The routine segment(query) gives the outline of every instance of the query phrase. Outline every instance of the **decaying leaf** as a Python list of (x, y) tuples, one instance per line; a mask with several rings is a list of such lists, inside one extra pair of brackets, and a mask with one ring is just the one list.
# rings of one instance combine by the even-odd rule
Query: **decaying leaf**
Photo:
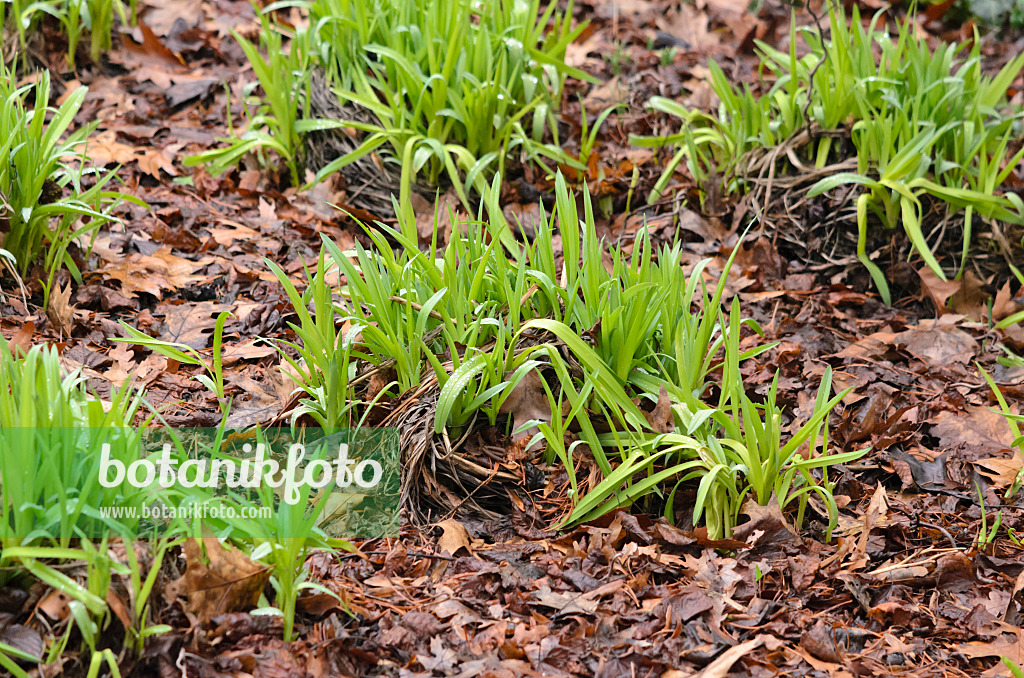
[(11, 615), (6, 613), (0, 613), (0, 644), (10, 647), (42, 660), (44, 648), (43, 637), (37, 629), (30, 628), (21, 624), (10, 623)]
[[(502, 404), (500, 412), (512, 415), (513, 421), (513, 430), (517, 431), (525, 423), (532, 420), (550, 423), (552, 414), (548, 398), (542, 382), (542, 378), (537, 370), (530, 370), (516, 386)], [(534, 426), (513, 435), (514, 442), (529, 438), (539, 432), (538, 428)], [(569, 404), (566, 400), (563, 404), (563, 416), (569, 413)]]
[(1020, 472), (1022, 467), (1022, 457), (1014, 452), (1009, 458), (1002, 458), (996, 457), (981, 459), (973, 463), (978, 467), (978, 472), (991, 480), (994, 488), (1001, 489), (1008, 487), (1013, 483)]
[(196, 616), (201, 624), (209, 622), (212, 617), (229, 612), (246, 611), (255, 607), (271, 575), (271, 569), (252, 561), (242, 552), (229, 544), (223, 544), (215, 537), (204, 537), (201, 543), (190, 537), (183, 546), (187, 568), (183, 577), (169, 585), (175, 594), (187, 598), (187, 610)]

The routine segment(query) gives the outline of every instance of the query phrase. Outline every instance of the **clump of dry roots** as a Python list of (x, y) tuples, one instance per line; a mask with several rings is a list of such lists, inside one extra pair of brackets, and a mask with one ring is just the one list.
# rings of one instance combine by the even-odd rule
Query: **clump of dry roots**
[[(371, 213), (377, 220), (386, 221), (393, 215), (392, 196), (400, 195), (400, 168), (396, 165), (383, 162), (377, 154), (371, 153), (341, 168), (340, 173), (344, 178), (347, 192), (346, 205)], [(306, 166), (315, 173), (334, 160), (356, 150), (366, 134), (347, 129), (329, 129), (309, 132), (304, 138)], [(312, 74), (310, 92), (310, 115), (315, 119), (356, 122), (374, 124), (378, 122), (370, 111), (353, 103), (342, 105), (332, 91), (323, 71), (317, 70)]]
[[(379, 407), (388, 410), (383, 417), (375, 420), (375, 426), (398, 428), (401, 448), (401, 505), (404, 518), (415, 524), (428, 524), (454, 515), (471, 516), (487, 520), (506, 519), (515, 512), (525, 515), (535, 515), (539, 510), (529, 492), (544, 486), (544, 474), (538, 469), (540, 449), (528, 453), (524, 439), (516, 442), (503, 433), (503, 426), (492, 426), (479, 411), (461, 430), (458, 438), (450, 439), (447, 428), (435, 433), (435, 416), (441, 389), (435, 374), (426, 374), (418, 387)], [(517, 351), (523, 351), (541, 343), (549, 343), (558, 347), (565, 357), (567, 367), (572, 374), (582, 374), (582, 368), (560, 342), (546, 332), (533, 336), (522, 336)], [(385, 374), (390, 365), (382, 364), (366, 371), (356, 379), (366, 383), (373, 374)]]
[(471, 425), (461, 439), (452, 441), (446, 435), (434, 433), (434, 418), (440, 390), (436, 377), (430, 377), (415, 391), (404, 398), (381, 425), (399, 428), (402, 454), (402, 507), (413, 523), (429, 523), (457, 513), (469, 513), (488, 518), (497, 518), (507, 513), (512, 503), (523, 503), (524, 474), (508, 470), (501, 446), (489, 451), (485, 446), (465, 444), (477, 432)]

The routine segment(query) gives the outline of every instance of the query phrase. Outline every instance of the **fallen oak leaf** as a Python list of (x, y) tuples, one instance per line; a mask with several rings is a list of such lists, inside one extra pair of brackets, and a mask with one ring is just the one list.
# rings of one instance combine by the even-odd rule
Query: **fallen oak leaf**
[(823, 619), (819, 619), (815, 626), (801, 635), (800, 646), (806, 651), (818, 659), (827, 662), (842, 665), (843, 661), (842, 653), (835, 639), (832, 629)]
[(273, 346), (259, 339), (255, 339), (225, 347), (222, 353), (222, 361), (224, 367), (229, 367), (242, 360), (257, 360), (277, 354), (277, 349)]
[(51, 620), (58, 621), (62, 621), (70, 616), (71, 612), (68, 604), (72, 599), (66, 592), (54, 589), (45, 595), (36, 608)]
[(210, 344), (218, 315), (224, 311), (231, 311), (231, 304), (220, 304), (210, 301), (187, 304), (160, 303), (154, 311), (154, 315), (158, 317), (162, 313), (164, 317), (158, 338), (164, 341), (186, 345), (198, 350), (205, 349)]
[(91, 137), (89, 141), (88, 151), (90, 160), (95, 164), (104, 166), (113, 164), (120, 165), (125, 165), (136, 160), (136, 148), (116, 140), (116, 130), (105, 130)]
[(587, 614), (593, 614), (597, 611), (599, 600), (592, 598), (585, 598), (583, 594), (565, 592), (561, 593), (553, 591), (546, 586), (532, 594), (532, 602), (538, 605), (556, 610), (556, 615)]
[(281, 391), (272, 383), (264, 383), (258, 382), (250, 377), (237, 371), (231, 371), (227, 377), (228, 383), (239, 389), (249, 397), (244, 400), (240, 398), (233, 401), (231, 411), (228, 417), (227, 426), (244, 428), (258, 423), (262, 424), (275, 419), (282, 410)]
[(437, 524), (442, 528), (442, 536), (438, 539), (437, 548), (438, 552), (443, 554), (446, 553), (453, 556), (461, 549), (465, 549), (467, 553), (472, 554), (471, 543), (471, 539), (468, 531), (463, 524), (454, 519), (447, 519)]
[(1000, 489), (1008, 487), (1015, 481), (1021, 470), (1024, 463), (1020, 455), (1011, 451), (1012, 455), (1010, 458), (999, 458), (995, 457), (980, 459), (973, 462), (977, 469), (978, 473), (985, 476), (991, 480), (994, 489)]
[(203, 280), (203, 277), (192, 273), (215, 259), (211, 256), (203, 257), (197, 262), (174, 255), (169, 247), (162, 247), (151, 255), (133, 254), (127, 256), (115, 255), (119, 258), (113, 263), (100, 270), (100, 273), (119, 282), (122, 294), (132, 298), (136, 297), (138, 292), (145, 292), (161, 300), (164, 292), (172, 292)]
[(973, 272), (968, 269), (960, 281), (961, 287), (948, 301), (949, 308), (955, 313), (963, 315), (976, 321), (981, 321), (987, 317), (989, 309), (988, 303), (991, 296), (985, 288), (985, 284)]
[(936, 367), (942, 367), (954, 362), (970, 365), (979, 351), (978, 343), (971, 335), (956, 326), (934, 322), (923, 322), (919, 325), (912, 327), (893, 336), (893, 344), (928, 365)]
[(932, 302), (940, 314), (948, 312), (947, 304), (947, 300), (961, 289), (961, 283), (957, 281), (942, 280), (927, 266), (920, 269), (918, 272), (922, 285), (922, 291)]
[(1010, 625), (1019, 627), (1024, 619), (1024, 570), (1017, 577), (1010, 599), (1002, 616), (1004, 621)]
[(644, 415), (652, 429), (656, 432), (661, 433), (670, 433), (675, 430), (675, 426), (672, 411), (672, 405), (665, 387), (661, 386), (659, 392), (658, 400), (652, 412), (644, 412)]
[(237, 240), (246, 241), (255, 241), (260, 235), (259, 231), (253, 229), (240, 223), (223, 218), (218, 218), (217, 221), (225, 226), (221, 227), (209, 228), (208, 230), (212, 238), (218, 245), (229, 246)]
[(173, 177), (178, 176), (179, 172), (174, 165), (174, 154), (172, 148), (169, 147), (161, 149), (140, 150), (136, 159), (140, 170), (158, 180), (162, 179), (161, 170)]
[(1010, 287), (1010, 281), (1008, 280), (1003, 287), (998, 290), (993, 301), (992, 308), (992, 320), (998, 321), (1013, 315), (1021, 311), (1024, 306), (1018, 299), (1013, 297), (1013, 293)]
[[(196, 615), (201, 624), (207, 624), (212, 617), (230, 612), (244, 611), (255, 607), (271, 575), (271, 568), (251, 561), (244, 553), (228, 544), (223, 544), (215, 537), (204, 537), (201, 544), (190, 537), (183, 546), (186, 562), (186, 575), (169, 585), (175, 596), (184, 595), (187, 599), (187, 611)], [(204, 562), (203, 545), (209, 563)]]
[(995, 657), (1005, 657), (1018, 664), (1024, 663), (1024, 629), (1013, 627), (1004, 623), (1005, 631), (995, 640), (990, 642), (980, 641), (973, 641), (960, 645), (958, 651), (970, 658)]
[(961, 446), (987, 456), (1003, 453), (1014, 438), (1011, 428), (1006, 418), (1000, 413), (987, 406), (977, 405), (968, 405), (960, 412), (940, 411), (930, 419), (930, 435), (938, 439), (942, 448), (951, 449)]
[(12, 337), (8, 343), (9, 349), (15, 357), (27, 354), (32, 344), (32, 339), (35, 330), (35, 326), (33, 320), (27, 320), (24, 324)]
[(867, 554), (869, 534), (875, 528), (884, 527), (889, 524), (888, 517), (888, 506), (884, 486), (879, 482), (866, 510), (861, 519), (852, 521), (846, 526), (840, 524), (839, 529), (833, 533), (840, 537), (839, 548), (835, 553), (824, 560), (821, 565), (822, 570), (836, 562), (841, 562), (849, 557), (850, 561), (844, 569), (851, 571), (862, 568), (870, 561)]
[(12, 615), (8, 613), (0, 613), (0, 644), (12, 649), (39, 662), (43, 661), (44, 641), (42, 635), (38, 630), (27, 627), (21, 624), (11, 624)]

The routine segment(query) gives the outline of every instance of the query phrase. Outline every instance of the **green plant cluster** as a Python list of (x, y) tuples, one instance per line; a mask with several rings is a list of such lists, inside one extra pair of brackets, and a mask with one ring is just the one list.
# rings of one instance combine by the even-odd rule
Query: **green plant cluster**
[[(273, 152), (287, 167), (293, 185), (300, 185), (302, 173), (302, 132), (313, 130), (318, 122), (309, 120), (309, 92), (312, 63), (309, 46), (310, 33), (301, 31), (293, 39), (288, 50), (284, 50), (282, 30), (272, 25), (265, 11), (259, 47), (234, 32), (258, 79), (246, 86), (243, 93), (243, 112), (246, 122), (244, 128), (234, 135), (229, 95), (226, 116), (230, 137), (220, 140), (228, 145), (185, 158), (185, 166), (207, 165), (212, 173), (219, 174), (234, 166), (247, 154), (256, 153), (261, 163), (267, 166), (273, 162), (268, 153)], [(257, 87), (262, 88), (262, 97), (253, 96)]]
[[(0, 581), (7, 584), (23, 571), (66, 594), (74, 624), (69, 624), (65, 635), (49, 648), (48, 658), (34, 657), (0, 642), (0, 665), (16, 677), (28, 675), (15, 659), (27, 662), (53, 661), (63, 650), (76, 626), (91, 654), (90, 675), (96, 675), (104, 662), (116, 672), (116, 658), (110, 649), (98, 649), (99, 633), (112, 617), (106, 599), (112, 574), (125, 575), (135, 584), (137, 625), (126, 632), (140, 645), (146, 636), (165, 629), (146, 626), (146, 601), (154, 583), (162, 549), (148, 579), (144, 582), (133, 548), (127, 548), (125, 563), (113, 557), (105, 539), (95, 543), (90, 538), (101, 528), (108, 528), (113, 535), (132, 536), (138, 525), (127, 520), (119, 524), (100, 514), (98, 506), (140, 507), (149, 502), (142, 492), (126, 488), (104, 488), (98, 484), (101, 445), (109, 445), (111, 457), (128, 463), (138, 458), (140, 430), (132, 426), (142, 403), (141, 396), (126, 385), (114, 393), (107, 404), (89, 395), (84, 388), (85, 377), (78, 373), (64, 374), (56, 349), (36, 346), (18, 358), (0, 337), (0, 517)], [(57, 562), (78, 561), (86, 566), (85, 586), (69, 576)]]
[[(528, 375), (540, 376), (552, 418), (516, 423), (520, 432), (536, 426), (547, 464), (564, 472), (574, 505), (561, 525), (593, 519), (616, 507), (638, 504), (676, 519), (676, 497), (687, 482), (696, 487), (694, 522), (703, 521), (714, 538), (729, 535), (745, 499), (798, 505), (798, 524), (814, 495), (834, 526), (837, 514), (827, 467), (857, 458), (863, 452), (829, 453), (827, 416), (845, 392), (831, 396), (831, 373), (826, 371), (811, 417), (793, 433), (777, 403), (774, 382), (763, 402), (753, 402), (740, 374), (739, 364), (769, 347), (740, 350), (740, 330), (760, 331), (755, 322), (741, 318), (737, 300), (723, 311), (724, 276), (712, 292), (704, 286), (705, 261), (685, 276), (679, 246), (656, 251), (642, 231), (630, 255), (598, 238), (589, 196), (578, 202), (558, 175), (554, 213), (545, 215), (534, 243), (517, 244), (498, 204), (499, 177), (486, 192), (478, 219), (459, 225), (443, 253), (434, 240), (426, 253), (417, 248), (415, 224), (367, 229), (376, 250), (343, 251), (328, 239), (301, 294), (281, 268), (268, 261), (294, 305), (296, 341), (277, 344), (302, 397), (295, 418), (306, 414), (326, 429), (362, 426), (374, 403), (362, 400), (365, 369), (391, 367), (395, 378), (373, 397), (398, 396), (433, 380), (439, 391), (432, 431), (455, 441), (485, 422), (496, 426), (503, 403)], [(104, 596), (114, 575), (132, 583), (134, 621), (124, 640), (140, 651), (145, 638), (167, 629), (148, 625), (147, 599), (164, 553), (186, 536), (199, 537), (201, 524), (181, 521), (154, 542), (155, 565), (145, 574), (131, 548), (123, 558), (89, 534), (99, 526), (128, 539), (141, 526), (118, 522), (98, 511), (100, 505), (139, 506), (153, 498), (99, 487), (97, 466), (102, 443), (127, 466), (140, 455), (139, 430), (164, 427), (158, 412), (142, 419), (142, 395), (126, 384), (104, 404), (87, 393), (81, 374), (64, 375), (55, 350), (35, 348), (18, 358), (0, 341), (0, 545), (0, 570), (6, 578), (31, 576), (69, 594), (74, 623), (92, 654), (91, 672), (116, 662), (99, 638), (113, 617)], [(346, 543), (328, 539), (316, 526), (324, 503), (306, 493), (297, 505), (276, 501), (272, 488), (262, 488), (261, 505), (274, 507), (271, 517), (203, 520), (218, 536), (246, 544), (251, 557), (271, 567), (275, 607), (285, 618), (285, 637), (291, 639), (297, 595), (318, 585), (306, 580), (302, 565), (309, 547), (344, 548)], [(148, 347), (203, 370), (198, 378), (218, 396), (226, 420), (229, 411), (221, 355), (225, 313), (215, 327), (212, 357), (129, 330), (125, 342)], [(169, 489), (161, 501), (174, 506), (215, 499), (206, 489), (195, 487)], [(590, 454), (602, 474), (594, 487), (576, 477), (580, 458)], [(0, 646), (0, 664), (19, 676), (18, 650)], [(666, 420), (654, 423), (639, 403), (670, 405)], [(85, 584), (68, 576), (60, 564), (72, 561), (86, 565)], [(193, 447), (169, 429), (179, 459), (188, 459)], [(59, 655), (70, 638), (71, 628), (49, 651)], [(223, 427), (209, 450), (219, 450), (225, 435)], [(555, 232), (561, 237), (561, 256), (556, 256)], [(241, 502), (231, 493), (215, 501)]]
[[(13, 263), (21, 276), (43, 255), (47, 280), (47, 295), (55, 270), (65, 264), (76, 281), (81, 281), (81, 274), (68, 252), (68, 247), (75, 238), (92, 233), (104, 222), (114, 220), (109, 211), (122, 200), (140, 201), (124, 194), (102, 190), (115, 174), (87, 167), (85, 147), (95, 122), (65, 135), (87, 94), (87, 88), (81, 87), (70, 93), (58, 108), (50, 107), (50, 80), (48, 72), (41, 72), (34, 82), (16, 88), (12, 73), (0, 64), (0, 236), (0, 256)], [(89, 187), (82, 186), (84, 177), (89, 177)], [(29, 99), (35, 104), (30, 108), (25, 104)]]
[(0, 31), (10, 27), (17, 35), (19, 48), (23, 54), (26, 48), (28, 35), (37, 28), (40, 21), (47, 16), (53, 17), (60, 25), (68, 40), (67, 61), (70, 68), (75, 67), (77, 49), (83, 37), (89, 36), (90, 57), (93, 62), (98, 62), (103, 52), (111, 48), (115, 15), (123, 25), (136, 20), (136, 0), (130, 0), (127, 9), (123, 0), (27, 0), (3, 0), (0, 4)]
[[(720, 310), (725, 276), (711, 295), (703, 284), (705, 261), (687, 277), (680, 266), (680, 247), (654, 250), (642, 231), (630, 256), (598, 239), (590, 199), (584, 194), (581, 209), (558, 174), (555, 211), (543, 220), (535, 240), (526, 246), (511, 242), (497, 200), (498, 181), (484, 198), (490, 217), (461, 224), (442, 254), (434, 241), (426, 253), (417, 248), (414, 229), (367, 228), (377, 253), (361, 248), (345, 253), (326, 237), (316, 271), (307, 272), (309, 283), (301, 295), (282, 270), (270, 264), (289, 296), (299, 321), (291, 326), (301, 341), (281, 347), (303, 399), (295, 417), (308, 414), (322, 426), (353, 425), (374, 403), (361, 401), (359, 383), (368, 368), (392, 367), (394, 379), (374, 397), (407, 393), (432, 379), (440, 386), (433, 431), (456, 441), (477, 423), (496, 424), (502, 404), (531, 370), (541, 376), (553, 418), (520, 425), (520, 431), (537, 425), (547, 461), (566, 472), (574, 506), (563, 526), (591, 519), (616, 508), (643, 501), (675, 519), (674, 495), (686, 480), (698, 485), (694, 521), (704, 520), (713, 536), (730, 535), (744, 499), (799, 503), (799, 517), (813, 494), (821, 498), (834, 527), (837, 515), (826, 466), (856, 459), (863, 451), (830, 455), (826, 439), (828, 414), (846, 392), (831, 397), (831, 371), (825, 373), (811, 418), (783, 443), (784, 416), (776, 403), (774, 383), (763, 404), (749, 399), (738, 363), (771, 347), (739, 351), (740, 328), (759, 330), (755, 322), (742, 319), (735, 299), (728, 315)], [(583, 488), (576, 476), (577, 456), (586, 450), (592, 456), (604, 479), (595, 487)], [(667, 431), (653, 426), (637, 402), (659, 403), (672, 402)], [(565, 263), (557, 259), (552, 239), (558, 229)], [(723, 381), (713, 386), (709, 375), (721, 367)], [(337, 291), (329, 281), (341, 278), (346, 282)], [(395, 252), (388, 238), (404, 247)], [(569, 431), (577, 439), (566, 446)]]
[(701, 186), (713, 176), (720, 177), (727, 193), (749, 189), (746, 165), (754, 155), (788, 143), (811, 126), (805, 145), (788, 149), (809, 166), (820, 169), (841, 158), (840, 142), (829, 131), (847, 130), (857, 157), (857, 173), (844, 172), (823, 178), (808, 190), (808, 198), (849, 184), (857, 188), (858, 257), (867, 268), (886, 302), (890, 301), (888, 285), (879, 267), (869, 259), (866, 249), (868, 228), (878, 224), (888, 229), (901, 228), (911, 240), (914, 250), (939, 278), (947, 278), (929, 244), (922, 221), (926, 197), (964, 214), (964, 238), (958, 276), (964, 269), (975, 219), (1024, 223), (1024, 203), (1016, 193), (999, 191), (1011, 171), (1024, 154), (1024, 150), (1011, 151), (1021, 133), (1021, 112), (1011, 113), (1006, 98), (1007, 89), (1024, 67), (1024, 54), (1014, 58), (995, 77), (982, 75), (979, 39), (962, 59), (963, 47), (944, 43), (933, 52), (914, 28), (913, 17), (908, 17), (895, 37), (879, 26), (881, 11), (865, 28), (855, 7), (849, 28), (843, 10), (830, 4), (829, 16), (830, 40), (824, 41), (813, 26), (798, 29), (810, 53), (796, 57), (797, 28), (792, 28), (788, 54), (758, 42), (762, 67), (773, 74), (776, 81), (764, 96), (756, 96), (747, 86), (735, 87), (715, 62), (709, 62), (712, 86), (721, 103), (717, 117), (687, 109), (672, 101), (655, 97), (650, 106), (683, 119), (681, 132), (665, 137), (634, 137), (634, 143), (647, 146), (679, 146), (650, 198), (657, 201), (676, 168), (683, 162)]
[[(481, 192), (514, 152), (545, 167), (545, 159), (576, 165), (559, 147), (555, 112), (567, 75), (591, 81), (589, 76), (564, 64), (565, 50), (585, 26), (570, 27), (572, 10), (561, 11), (553, 2), (542, 12), (539, 0), (476, 3), (471, 0), (317, 0), (313, 2), (277, 2), (265, 9), (259, 47), (237, 35), (255, 71), (264, 95), (248, 119), (246, 130), (225, 147), (196, 156), (191, 163), (207, 162), (216, 174), (235, 164), (244, 153), (258, 149), (274, 150), (286, 163), (298, 184), (302, 133), (333, 128), (356, 129), (365, 136), (356, 149), (323, 167), (316, 176), (317, 181), (379, 148), (387, 161), (401, 167), (401, 205), (407, 205), (411, 184), (419, 179), (432, 186), (450, 182), (465, 204), (471, 191)], [(307, 120), (310, 70), (323, 68), (341, 103), (368, 112), (375, 122)], [(269, 20), (273, 10), (294, 5), (309, 9), (309, 27), (293, 33), (288, 55), (281, 53), (281, 29)]]
[[(328, 538), (318, 526), (325, 503), (303, 484), (298, 503), (277, 502), (272, 487), (259, 487), (259, 505), (273, 508), (268, 517), (243, 514), (251, 499), (232, 493), (215, 495), (212, 488), (137, 489), (126, 483), (108, 489), (99, 482), (103, 454), (126, 467), (147, 455), (149, 433), (163, 434), (161, 441), (171, 443), (179, 465), (194, 455), (199, 444), (213, 457), (227, 439), (228, 429), (222, 426), (210, 440), (191, 440), (165, 424), (156, 411), (144, 416), (144, 395), (127, 382), (104, 402), (88, 392), (80, 370), (65, 374), (55, 348), (36, 346), (19, 356), (0, 337), (0, 583), (7, 585), (26, 577), (37, 579), (66, 594), (73, 622), (42, 657), (34, 657), (0, 642), (0, 666), (18, 677), (28, 675), (16, 661), (49, 663), (62, 654), (76, 628), (92, 658), (88, 675), (97, 675), (104, 662), (117, 676), (117, 657), (101, 644), (101, 634), (114, 619), (107, 597), (113, 575), (130, 585), (133, 623), (125, 631), (125, 644), (140, 654), (146, 638), (170, 629), (149, 623), (148, 601), (166, 552), (187, 537), (201, 538), (201, 527), (246, 547), (251, 558), (271, 567), (275, 609), (285, 617), (285, 637), (291, 640), (296, 599), (306, 588), (335, 595), (307, 579), (302, 566), (309, 548), (350, 549), (348, 542)], [(153, 560), (143, 567), (133, 545), (120, 550), (111, 548), (114, 538), (128, 545), (153, 529), (138, 517), (156, 498), (170, 508), (214, 501), (234, 508), (233, 517), (212, 517), (201, 522), (175, 518), (148, 542)], [(85, 565), (84, 581), (66, 574), (68, 562)], [(102, 513), (101, 506), (136, 510), (118, 517)], [(262, 432), (256, 431), (256, 442), (263, 441)]]

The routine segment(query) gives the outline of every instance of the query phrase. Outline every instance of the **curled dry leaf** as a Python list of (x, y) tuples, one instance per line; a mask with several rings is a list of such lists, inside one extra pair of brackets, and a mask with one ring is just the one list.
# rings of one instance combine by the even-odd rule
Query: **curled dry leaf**
[(649, 413), (645, 412), (644, 415), (653, 430), (659, 433), (670, 433), (675, 430), (670, 400), (667, 392), (664, 386), (661, 386), (658, 399), (653, 411)]
[[(532, 370), (515, 386), (500, 408), (500, 412), (510, 414), (513, 418), (513, 430), (517, 431), (525, 423), (533, 420), (547, 423), (551, 421), (552, 414), (549, 401), (543, 385), (542, 378), (537, 370)], [(532, 427), (513, 435), (513, 443), (531, 437), (540, 431), (537, 427)], [(563, 416), (569, 413), (569, 404), (566, 400), (561, 407)]]
[(53, 326), (62, 337), (70, 337), (73, 327), (74, 307), (70, 304), (71, 286), (69, 282), (63, 290), (59, 284), (49, 297), (47, 309), (47, 315)]

